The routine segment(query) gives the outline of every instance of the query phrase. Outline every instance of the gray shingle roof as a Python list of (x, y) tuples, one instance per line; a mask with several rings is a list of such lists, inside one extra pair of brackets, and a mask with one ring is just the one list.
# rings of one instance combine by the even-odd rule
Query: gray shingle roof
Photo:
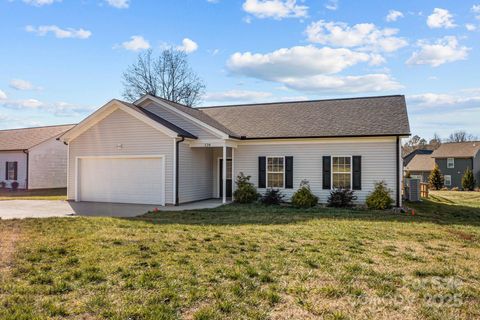
[(435, 166), (435, 159), (431, 157), (433, 156), (430, 154), (416, 154), (408, 164), (405, 169), (408, 171), (432, 171)]
[(0, 130), (0, 151), (19, 150), (27, 150), (45, 141), (59, 136), (73, 127), (75, 125), (60, 125), (56, 126), (51, 126), (28, 128), (5, 130)]
[(175, 132), (181, 136), (188, 138), (194, 139), (198, 138), (194, 135), (183, 129), (153, 113), (143, 108), (141, 108), (130, 103), (122, 101), (120, 101), (120, 102), (136, 111), (141, 113), (148, 117), (149, 118), (161, 124), (166, 127)]
[[(398, 135), (410, 135), (410, 130), (404, 95), (388, 96), (307, 101), (243, 105), (208, 107), (197, 109), (225, 127), (236, 136), (251, 138), (274, 138), (315, 137), (377, 136)], [(193, 111), (194, 109), (183, 107)]]
[(440, 147), (433, 152), (432, 157), (437, 158), (446, 158), (450, 157), (467, 158), (474, 157), (480, 149), (480, 141), (470, 141), (472, 142), (450, 143), (444, 143), (440, 145)]

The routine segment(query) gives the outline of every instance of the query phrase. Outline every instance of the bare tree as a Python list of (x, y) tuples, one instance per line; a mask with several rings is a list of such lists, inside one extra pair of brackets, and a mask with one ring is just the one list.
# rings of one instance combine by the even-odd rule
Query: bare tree
[(153, 50), (148, 50), (139, 54), (137, 62), (129, 66), (123, 74), (124, 91), (123, 96), (126, 100), (132, 101), (136, 100), (145, 94), (150, 94), (189, 106), (193, 106), (199, 103), (205, 90), (205, 85), (201, 79), (195, 74), (188, 64), (187, 55), (182, 51), (171, 49), (166, 49), (157, 57), (153, 57)]
[(432, 147), (434, 150), (438, 149), (438, 148), (441, 144), (442, 143), (442, 139), (440, 137), (438, 133), (434, 133), (434, 134), (433, 138), (429, 141), (429, 143)]
[(459, 130), (457, 131), (456, 131), (451, 134), (450, 135), (448, 139), (449, 142), (459, 142), (474, 141), (478, 139), (477, 137), (471, 134), (470, 134), (463, 130)]

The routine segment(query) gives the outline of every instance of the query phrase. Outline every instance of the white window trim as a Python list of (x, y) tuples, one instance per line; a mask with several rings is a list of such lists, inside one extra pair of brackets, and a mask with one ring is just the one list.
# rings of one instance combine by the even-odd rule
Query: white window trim
[[(455, 159), (453, 158), (447, 158), (447, 168), (450, 169), (454, 169), (455, 167)], [(450, 166), (450, 165), (450, 160), (452, 164), (452, 166)]]
[[(266, 189), (285, 189), (285, 177), (286, 179), (285, 173), (286, 169), (285, 156), (266, 156), (266, 161), (265, 166), (266, 166), (265, 170), (266, 174)], [(283, 183), (282, 187), (269, 187), (268, 180), (268, 172), (269, 174), (268, 167), (268, 159), (270, 158), (283, 158)], [(273, 173), (280, 173), (278, 172), (270, 172)]]
[(353, 156), (351, 155), (332, 155), (330, 160), (331, 164), (330, 173), (331, 171), (331, 190), (333, 190), (335, 189), (333, 185), (333, 173), (334, 175), (333, 168), (333, 158), (337, 157), (338, 158), (342, 157), (343, 158), (350, 158), (350, 188), (347, 190), (353, 190)]
[[(444, 185), (447, 186), (451, 186), (452, 182), (451, 179), (451, 175), (444, 175)], [(447, 185), (446, 180), (447, 180), (446, 177), (449, 177), (449, 182)]]

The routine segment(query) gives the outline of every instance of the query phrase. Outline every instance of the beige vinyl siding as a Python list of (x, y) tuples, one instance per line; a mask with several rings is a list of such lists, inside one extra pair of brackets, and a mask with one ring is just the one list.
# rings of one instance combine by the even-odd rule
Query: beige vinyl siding
[(62, 142), (52, 138), (36, 146), (29, 150), (29, 189), (59, 188), (63, 188), (67, 187), (67, 153), (68, 147)]
[[(173, 203), (173, 161), (174, 139), (157, 130), (123, 111), (118, 109), (70, 142), (69, 147), (69, 160), (68, 199), (75, 199), (75, 158), (81, 156), (104, 156), (127, 155), (165, 155), (165, 200), (167, 204)], [(121, 144), (122, 148), (116, 147)]]
[(26, 178), (27, 180), (26, 171), (26, 154), (21, 151), (2, 151), (0, 154), (0, 181), (5, 181), (7, 184), (7, 188), (11, 188), (11, 184), (15, 180), (6, 180), (6, 162), (13, 162), (18, 161), (17, 168), (17, 180), (16, 180), (19, 184), (19, 188), (24, 189), (26, 186)]
[[(357, 155), (362, 156), (362, 190), (355, 191), (359, 203), (363, 203), (367, 195), (373, 190), (375, 182), (384, 180), (392, 191), (392, 198), (396, 200), (396, 138), (344, 138), (317, 140), (313, 142), (303, 141), (299, 143), (280, 143), (273, 140), (271, 144), (248, 144), (248, 142), (239, 145), (235, 152), (234, 160), (235, 164), (235, 175), (241, 172), (251, 176), (251, 181), (258, 186), (258, 156), (293, 156), (293, 183), (294, 189), (281, 189), (288, 199), (298, 187), (303, 179), (309, 180), (312, 191), (319, 197), (320, 202), (326, 202), (331, 190), (322, 190), (322, 156), (349, 156)], [(266, 189), (259, 189), (260, 193)]]
[(183, 203), (212, 198), (213, 191), (212, 190), (213, 175), (212, 168), (212, 148), (191, 148), (184, 143), (180, 143), (179, 148), (179, 202)]
[(203, 128), (199, 125), (177, 113), (161, 105), (151, 102), (142, 107), (151, 112), (156, 114), (166, 120), (185, 130), (201, 139), (215, 139), (219, 138), (209, 131)]

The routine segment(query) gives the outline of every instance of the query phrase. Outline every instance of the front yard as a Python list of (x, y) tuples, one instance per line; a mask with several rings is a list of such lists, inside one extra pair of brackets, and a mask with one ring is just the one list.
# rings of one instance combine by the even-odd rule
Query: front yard
[(3, 200), (66, 200), (67, 196), (66, 195), (67, 191), (66, 188), (59, 188), (57, 189), (50, 189), (28, 190), (23, 190), (19, 189), (14, 191), (10, 189), (0, 189), (0, 201)]
[(80, 318), (149, 319), (369, 319), (373, 318), (396, 319), (472, 319), (480, 317), (480, 193), (466, 193), (434, 192), (431, 200), (414, 206), (415, 215), (349, 210), (320, 209), (296, 210), (287, 208), (231, 205), (209, 210), (186, 212), (162, 212), (133, 219), (95, 218), (60, 218), (0, 221), (0, 319)]

